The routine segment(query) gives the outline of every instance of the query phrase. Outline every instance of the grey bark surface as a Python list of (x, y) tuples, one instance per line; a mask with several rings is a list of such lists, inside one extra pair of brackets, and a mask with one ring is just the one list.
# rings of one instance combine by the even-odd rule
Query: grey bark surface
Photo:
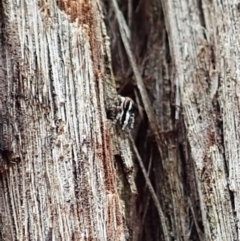
[[(119, 21), (116, 5), (108, 5), (110, 1), (92, 1), (49, 1), (19, 0), (5, 1), (0, 2), (0, 204), (0, 239), (5, 241), (18, 240), (135, 240), (153, 241), (158, 240), (228, 241), (239, 240), (240, 199), (239, 194), (239, 74), (239, 5), (232, 1), (154, 1), (118, 1), (123, 19)], [(106, 112), (115, 104), (116, 88), (120, 94), (132, 96), (138, 106), (138, 113), (131, 143), (127, 134), (107, 119)], [(103, 8), (108, 32), (103, 21), (101, 7)]]
[(200, 240), (239, 240), (239, 193), (239, 175), (238, 170), (239, 150), (239, 129), (238, 70), (239, 36), (239, 14), (238, 5), (232, 2), (204, 1), (200, 3), (196, 0), (189, 3), (182, 1), (162, 1), (165, 18), (170, 41), (170, 48), (173, 59), (175, 70), (174, 82), (176, 86), (176, 103), (181, 103), (183, 108), (184, 122), (187, 132), (187, 138), (189, 143), (193, 164), (201, 214), (204, 235)]
[[(157, 216), (157, 209), (149, 197), (150, 193), (142, 182), (142, 176), (141, 171), (137, 172), (136, 182), (139, 194), (138, 200), (140, 204), (137, 211), (142, 228), (138, 231), (136, 240), (239, 240), (239, 174), (238, 170), (239, 154), (239, 85), (238, 81), (239, 29), (239, 5), (233, 1), (160, 1), (136, 1), (131, 8), (126, 6), (125, 1), (118, 1), (130, 29), (124, 33), (129, 35), (129, 40), (147, 89), (154, 109), (162, 142), (160, 146), (150, 122), (148, 126), (143, 120), (136, 135), (136, 144), (145, 164), (161, 205), (167, 225), (168, 237), (163, 232), (163, 224)], [(114, 39), (116, 27), (112, 13), (114, 6), (108, 11), (108, 27), (112, 42), (112, 51), (114, 57), (113, 67), (120, 83), (124, 84), (125, 88), (120, 88), (121, 93), (128, 93), (129, 89), (138, 87), (138, 76), (131, 65), (128, 49)], [(142, 97), (141, 90), (134, 92), (134, 98), (145, 108), (144, 101), (138, 101)], [(118, 21), (120, 30), (124, 24), (122, 20)], [(152, 121), (146, 109), (147, 121)], [(120, 41), (125, 41), (123, 36)], [(161, 149), (160, 156), (158, 149)]]
[[(126, 240), (130, 234), (126, 224), (129, 220), (125, 217), (128, 206), (119, 197), (124, 194), (131, 198), (137, 190), (132, 179), (133, 173), (132, 155), (125, 133), (116, 134), (116, 130), (106, 118), (106, 105), (110, 106), (116, 96), (110, 65), (109, 45), (98, 1), (26, 1), (16, 1), (0, 1), (0, 110), (1, 145), (0, 216), (0, 228), (1, 240), (28, 240), (32, 241), (49, 240)], [(125, 187), (121, 192), (121, 181), (117, 174), (115, 155), (124, 166), (128, 175)]]

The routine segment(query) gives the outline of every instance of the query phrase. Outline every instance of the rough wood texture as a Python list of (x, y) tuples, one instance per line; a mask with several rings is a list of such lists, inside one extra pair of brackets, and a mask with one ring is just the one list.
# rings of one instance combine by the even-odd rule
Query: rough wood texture
[[(0, 240), (131, 240), (136, 241), (175, 240), (212, 241), (218, 240), (235, 241), (239, 240), (240, 199), (239, 194), (239, 77), (239, 26), (240, 6), (230, 1), (175, 1), (171, 0), (163, 1), (148, 0), (144, 1), (124, 0), (117, 1), (128, 26), (124, 30), (128, 40), (119, 35), (115, 12), (117, 8), (108, 6), (110, 1), (103, 1), (110, 40), (107, 36), (98, 1), (70, 1), (0, 0), (0, 199)], [(144, 165), (134, 166), (128, 135), (117, 128), (106, 119), (106, 111), (114, 104), (117, 85), (120, 94), (132, 96), (140, 108), (133, 136), (134, 144)], [(145, 83), (140, 85), (149, 91), (143, 94), (151, 101), (154, 113), (147, 108), (145, 116), (143, 109), (149, 107), (141, 99), (143, 95), (136, 90), (139, 80)], [(111, 59), (117, 82), (116, 86), (111, 68)], [(162, 215), (157, 215), (156, 202), (162, 211)], [(131, 49), (125, 50), (128, 46), (121, 41), (130, 41)], [(149, 186), (153, 197), (157, 197), (154, 203), (149, 194)], [(112, 58), (108, 49), (111, 40)], [(136, 173), (137, 188), (133, 182)], [(159, 136), (156, 143), (154, 137)]]
[(181, 1), (162, 1), (170, 44), (171, 54), (173, 58), (175, 73), (174, 79), (176, 87), (176, 102), (182, 105), (188, 141), (190, 145), (192, 159), (194, 163), (195, 177), (198, 192), (204, 235), (200, 240), (239, 240), (239, 198), (239, 108), (238, 91), (239, 85), (238, 81), (239, 43), (239, 12), (238, 5), (230, 1), (221, 2), (217, 1), (193, 1), (189, 2)]
[[(149, 177), (160, 202), (167, 225), (168, 235), (163, 234), (163, 224), (158, 219), (156, 207), (149, 196), (141, 171), (137, 171), (137, 186), (139, 194), (136, 202), (140, 204), (137, 210), (138, 214), (136, 221), (142, 227), (135, 231), (136, 240), (174, 240), (239, 240), (239, 124), (239, 65), (239, 25), (240, 7), (236, 1), (161, 1), (149, 0), (143, 1), (117, 0), (125, 20), (119, 20), (113, 13), (115, 6), (109, 6), (105, 3), (107, 11), (107, 25), (112, 42), (113, 67), (116, 78), (120, 84), (119, 92), (131, 95), (142, 108), (147, 108), (142, 99), (142, 94), (137, 91), (139, 77), (132, 65), (128, 50), (123, 42), (129, 40), (143, 80), (148, 91), (148, 96), (152, 101), (162, 140), (162, 152), (160, 156), (156, 146), (160, 143), (152, 143), (155, 135), (150, 127), (153, 123), (148, 123), (144, 115), (135, 134), (136, 145), (148, 171)], [(124, 26), (127, 39), (123, 37), (119, 40), (117, 33), (123, 33), (114, 22), (124, 22), (128, 24), (129, 30)], [(145, 110), (149, 122), (153, 121), (148, 114), (148, 110)]]
[[(112, 80), (110, 64), (109, 46), (98, 1), (17, 1), (0, 1), (0, 108), (1, 112), (0, 119), (1, 148), (0, 217), (1, 222), (0, 231), (2, 240), (31, 240), (125, 240), (131, 236), (126, 224), (130, 218), (124, 216), (129, 206), (120, 201), (120, 195), (132, 196), (136, 191), (133, 179), (133, 169), (132, 156), (126, 135), (119, 130), (115, 130), (107, 120), (105, 105), (110, 106), (116, 94), (115, 88), (110, 86)], [(116, 178), (118, 170), (124, 176), (124, 172), (113, 166), (120, 165), (117, 161), (124, 164), (128, 181), (123, 190), (117, 190), (117, 184), (122, 182)], [(111, 132), (115, 137), (115, 143), (111, 137)]]

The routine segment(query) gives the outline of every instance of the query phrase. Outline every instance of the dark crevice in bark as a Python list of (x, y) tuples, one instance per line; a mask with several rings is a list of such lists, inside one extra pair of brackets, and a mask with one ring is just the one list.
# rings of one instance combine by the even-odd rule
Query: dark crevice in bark
[[(30, 217), (31, 216), (27, 215), (27, 230), (31, 230), (31, 222)], [(28, 234), (28, 239), (31, 240), (31, 235), (28, 231), (27, 236)]]
[[(229, 181), (229, 165), (226, 154), (225, 148), (224, 131), (222, 111), (220, 105), (219, 101), (217, 100), (218, 96), (218, 94), (217, 92), (216, 98), (213, 103), (215, 108), (216, 116), (216, 128), (218, 131), (219, 140), (218, 141), (218, 145), (221, 149), (220, 151), (223, 157), (224, 168), (226, 168), (224, 170), (226, 174), (226, 177)], [(235, 221), (237, 218), (237, 214), (235, 210), (235, 195), (234, 191), (232, 191), (230, 187), (230, 183), (229, 182), (227, 186), (228, 188), (229, 194), (232, 211), (232, 213)], [(235, 228), (236, 236), (239, 237), (238, 226), (236, 221), (235, 223)]]
[(10, 148), (11, 143), (9, 139), (10, 134), (8, 133), (10, 124), (9, 121), (9, 114), (7, 97), (7, 72), (6, 49), (9, 43), (8, 43), (6, 35), (6, 31), (5, 27), (7, 20), (5, 17), (4, 9), (2, 0), (0, 2), (0, 56), (0, 172), (5, 172), (8, 168), (10, 165), (10, 163), (12, 152)]
[[(4, 13), (3, 3), (2, 0), (0, 0), (0, 17), (1, 15), (0, 22), (0, 36), (1, 46), (3, 46), (2, 44), (5, 40), (5, 34), (4, 36), (5, 26), (5, 21), (6, 23)], [(2, 56), (1, 57), (2, 59)]]
[[(161, 6), (157, 3), (153, 1), (133, 1), (132, 23), (131, 34), (131, 45), (147, 89), (158, 119), (157, 120), (163, 127), (162, 131), (166, 138), (165, 139), (169, 145), (174, 145), (178, 134), (172, 130), (174, 123), (175, 107), (171, 104), (175, 101), (174, 90), (175, 86), (171, 86), (171, 72), (173, 69), (171, 65), (171, 58), (168, 45)], [(165, 172), (165, 168), (162, 164), (156, 146), (152, 133), (144, 117), (140, 122), (137, 131), (134, 135), (136, 140), (136, 144), (145, 165), (146, 170), (149, 170), (149, 177), (160, 202), (161, 202), (166, 219), (173, 232), (177, 224), (171, 221), (172, 212), (171, 207), (172, 200), (164, 187), (169, 186), (168, 179), (168, 173)], [(158, 218), (155, 205), (153, 203), (148, 191), (142, 172), (139, 170), (136, 175), (136, 183), (139, 194), (136, 202), (139, 218), (138, 222), (141, 227), (138, 240), (160, 240), (162, 235), (161, 225)], [(120, 37), (111, 45), (113, 60), (113, 69), (116, 77), (117, 83), (121, 85), (119, 91), (121, 94), (129, 96), (136, 100), (135, 95), (139, 91), (135, 91), (135, 85), (132, 71), (129, 67), (127, 58)], [(107, 15), (107, 23), (110, 39), (114, 39), (114, 36), (118, 35), (118, 27), (115, 23), (113, 15)], [(126, 20), (128, 11), (126, 7), (126, 1), (120, 1), (121, 8)], [(165, 154), (166, 158), (168, 154), (168, 147), (165, 143)], [(158, 92), (155, 92), (155, 86), (158, 86)], [(106, 13), (112, 13), (109, 9)], [(171, 125), (169, 122), (171, 118)]]
[[(197, 3), (199, 11), (199, 18), (200, 22), (204, 29), (206, 29), (206, 24), (204, 15), (203, 4), (202, 0), (198, 0)], [(204, 39), (208, 39), (208, 36), (206, 36), (206, 32), (204, 30), (203, 32), (203, 36), (206, 38)]]
[(5, 92), (4, 87), (5, 87), (4, 83), (6, 78), (6, 64), (5, 47), (5, 43), (6, 39), (5, 36), (5, 22), (3, 4), (1, 0), (0, 3), (0, 17), (1, 15), (0, 22), (0, 66), (0, 97), (1, 95), (0, 104), (1, 102), (0, 109), (0, 147), (1, 151), (7, 150), (6, 145), (4, 142), (4, 136), (3, 138), (4, 132), (3, 113), (3, 108), (5, 108), (4, 103), (5, 96), (4, 93)]
[[(55, 124), (57, 120), (55, 119), (57, 111), (58, 111), (57, 106), (58, 106), (56, 102), (56, 92), (54, 82), (53, 73), (52, 69), (53, 67), (51, 63), (51, 58), (50, 54), (51, 52), (49, 46), (48, 48), (48, 52), (47, 50), (48, 56), (47, 54), (48, 60), (48, 68), (49, 84), (50, 91), (49, 95), (51, 95), (51, 97), (49, 96), (50, 101), (52, 99), (52, 103), (51, 102), (48, 104), (50, 104), (50, 108), (52, 111), (54, 118), (55, 122)], [(51, 105), (52, 104), (52, 106)]]
[[(81, 174), (81, 169), (79, 170), (77, 170), (77, 166), (76, 161), (74, 154), (73, 148), (72, 147), (71, 154), (72, 165), (73, 169), (72, 167), (73, 173), (73, 177), (74, 177), (76, 181), (73, 183), (75, 183), (74, 188), (75, 194), (77, 198), (79, 192), (78, 187), (78, 175)], [(82, 159), (80, 158), (79, 158), (80, 160)]]

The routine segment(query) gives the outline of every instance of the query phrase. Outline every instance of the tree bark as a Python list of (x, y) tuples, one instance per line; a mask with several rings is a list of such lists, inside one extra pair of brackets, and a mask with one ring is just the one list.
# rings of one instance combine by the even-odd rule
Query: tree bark
[(199, 199), (199, 205), (204, 233), (204, 240), (239, 240), (239, 225), (237, 221), (239, 217), (239, 190), (238, 164), (239, 154), (238, 150), (239, 136), (239, 119), (238, 82), (237, 78), (238, 68), (238, 29), (234, 29), (239, 23), (238, 17), (239, 13), (237, 5), (232, 2), (221, 3), (216, 1), (210, 2), (204, 1), (200, 3), (196, 1), (189, 3), (168, 1), (163, 3), (167, 29), (169, 34), (171, 55), (174, 56), (173, 60), (175, 68), (175, 79), (176, 91), (181, 93), (176, 95), (176, 102), (182, 103), (185, 124), (187, 132), (187, 139), (189, 143), (195, 176), (195, 180)]
[[(137, 172), (138, 204), (138, 217), (141, 222), (141, 228), (137, 234), (137, 240), (239, 240), (239, 204), (238, 178), (239, 140), (239, 102), (238, 65), (239, 7), (235, 2), (201, 1), (160, 1), (152, 1), (132, 1), (132, 12), (123, 1), (118, 1), (129, 28), (131, 46), (150, 97), (155, 115), (162, 141), (162, 146), (157, 148), (158, 140), (153, 144), (153, 139), (156, 135), (151, 125), (151, 120), (146, 109), (146, 114), (150, 123), (148, 127), (144, 118), (136, 135), (136, 144), (145, 164), (164, 213), (164, 219), (167, 225), (168, 237), (163, 236), (163, 226), (157, 214), (156, 205), (151, 205), (150, 193), (143, 184), (141, 172)], [(118, 19), (115, 25), (112, 13), (114, 5), (108, 9), (107, 21), (112, 42), (113, 68), (121, 86), (125, 87), (118, 90), (124, 94), (136, 88), (134, 99), (138, 100), (143, 97), (137, 81), (137, 76), (131, 65), (131, 59), (128, 53), (124, 54), (126, 46), (118, 42), (114, 38), (116, 29), (125, 25), (124, 21)]]
[[(136, 192), (132, 177), (133, 163), (128, 141), (124, 132), (116, 133), (116, 129), (106, 117), (106, 106), (111, 106), (116, 96), (110, 65), (109, 44), (98, 1), (16, 1), (0, 1), (0, 32), (0, 87), (1, 95), (0, 99), (1, 117), (0, 123), (1, 131), (1, 177), (0, 194), (1, 240), (127, 240), (130, 234), (126, 224), (129, 218), (125, 216), (129, 209), (120, 200), (120, 195), (130, 196)], [(119, 161), (128, 174), (126, 187), (120, 189), (122, 181), (118, 179), (117, 171), (121, 169), (114, 166), (119, 165)]]
[[(0, 240), (142, 240), (146, 241), (165, 240), (212, 240), (239, 240), (239, 175), (238, 171), (239, 149), (239, 85), (238, 81), (239, 29), (239, 5), (233, 2), (197, 1), (118, 1), (119, 9), (116, 1), (93, 1), (50, 1), (18, 0), (7, 1), (1, 0), (0, 6), (0, 85)], [(137, 105), (135, 129), (130, 133), (123, 132), (120, 126), (107, 119), (106, 113), (114, 107), (118, 89), (119, 94), (132, 97)], [(108, 34), (103, 21), (101, 7), (103, 7)], [(109, 45), (111, 41), (111, 54)]]

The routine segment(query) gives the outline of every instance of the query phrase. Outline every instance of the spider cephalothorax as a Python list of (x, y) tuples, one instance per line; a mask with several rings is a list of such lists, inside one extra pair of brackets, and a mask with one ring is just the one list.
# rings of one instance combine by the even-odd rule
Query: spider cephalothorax
[(134, 128), (135, 118), (135, 111), (136, 107), (133, 100), (132, 99), (128, 97), (124, 97), (120, 95), (118, 95), (114, 102), (114, 106), (113, 104), (107, 111), (107, 118), (112, 120), (114, 124), (115, 124), (119, 123), (122, 128), (122, 130), (128, 129), (132, 129)]
[(134, 102), (131, 98), (118, 95), (118, 96), (117, 115), (115, 121), (116, 122), (118, 121), (122, 127), (122, 130), (125, 130), (126, 128), (127, 127), (131, 129), (135, 128), (134, 127), (135, 116), (134, 111), (135, 106)]

